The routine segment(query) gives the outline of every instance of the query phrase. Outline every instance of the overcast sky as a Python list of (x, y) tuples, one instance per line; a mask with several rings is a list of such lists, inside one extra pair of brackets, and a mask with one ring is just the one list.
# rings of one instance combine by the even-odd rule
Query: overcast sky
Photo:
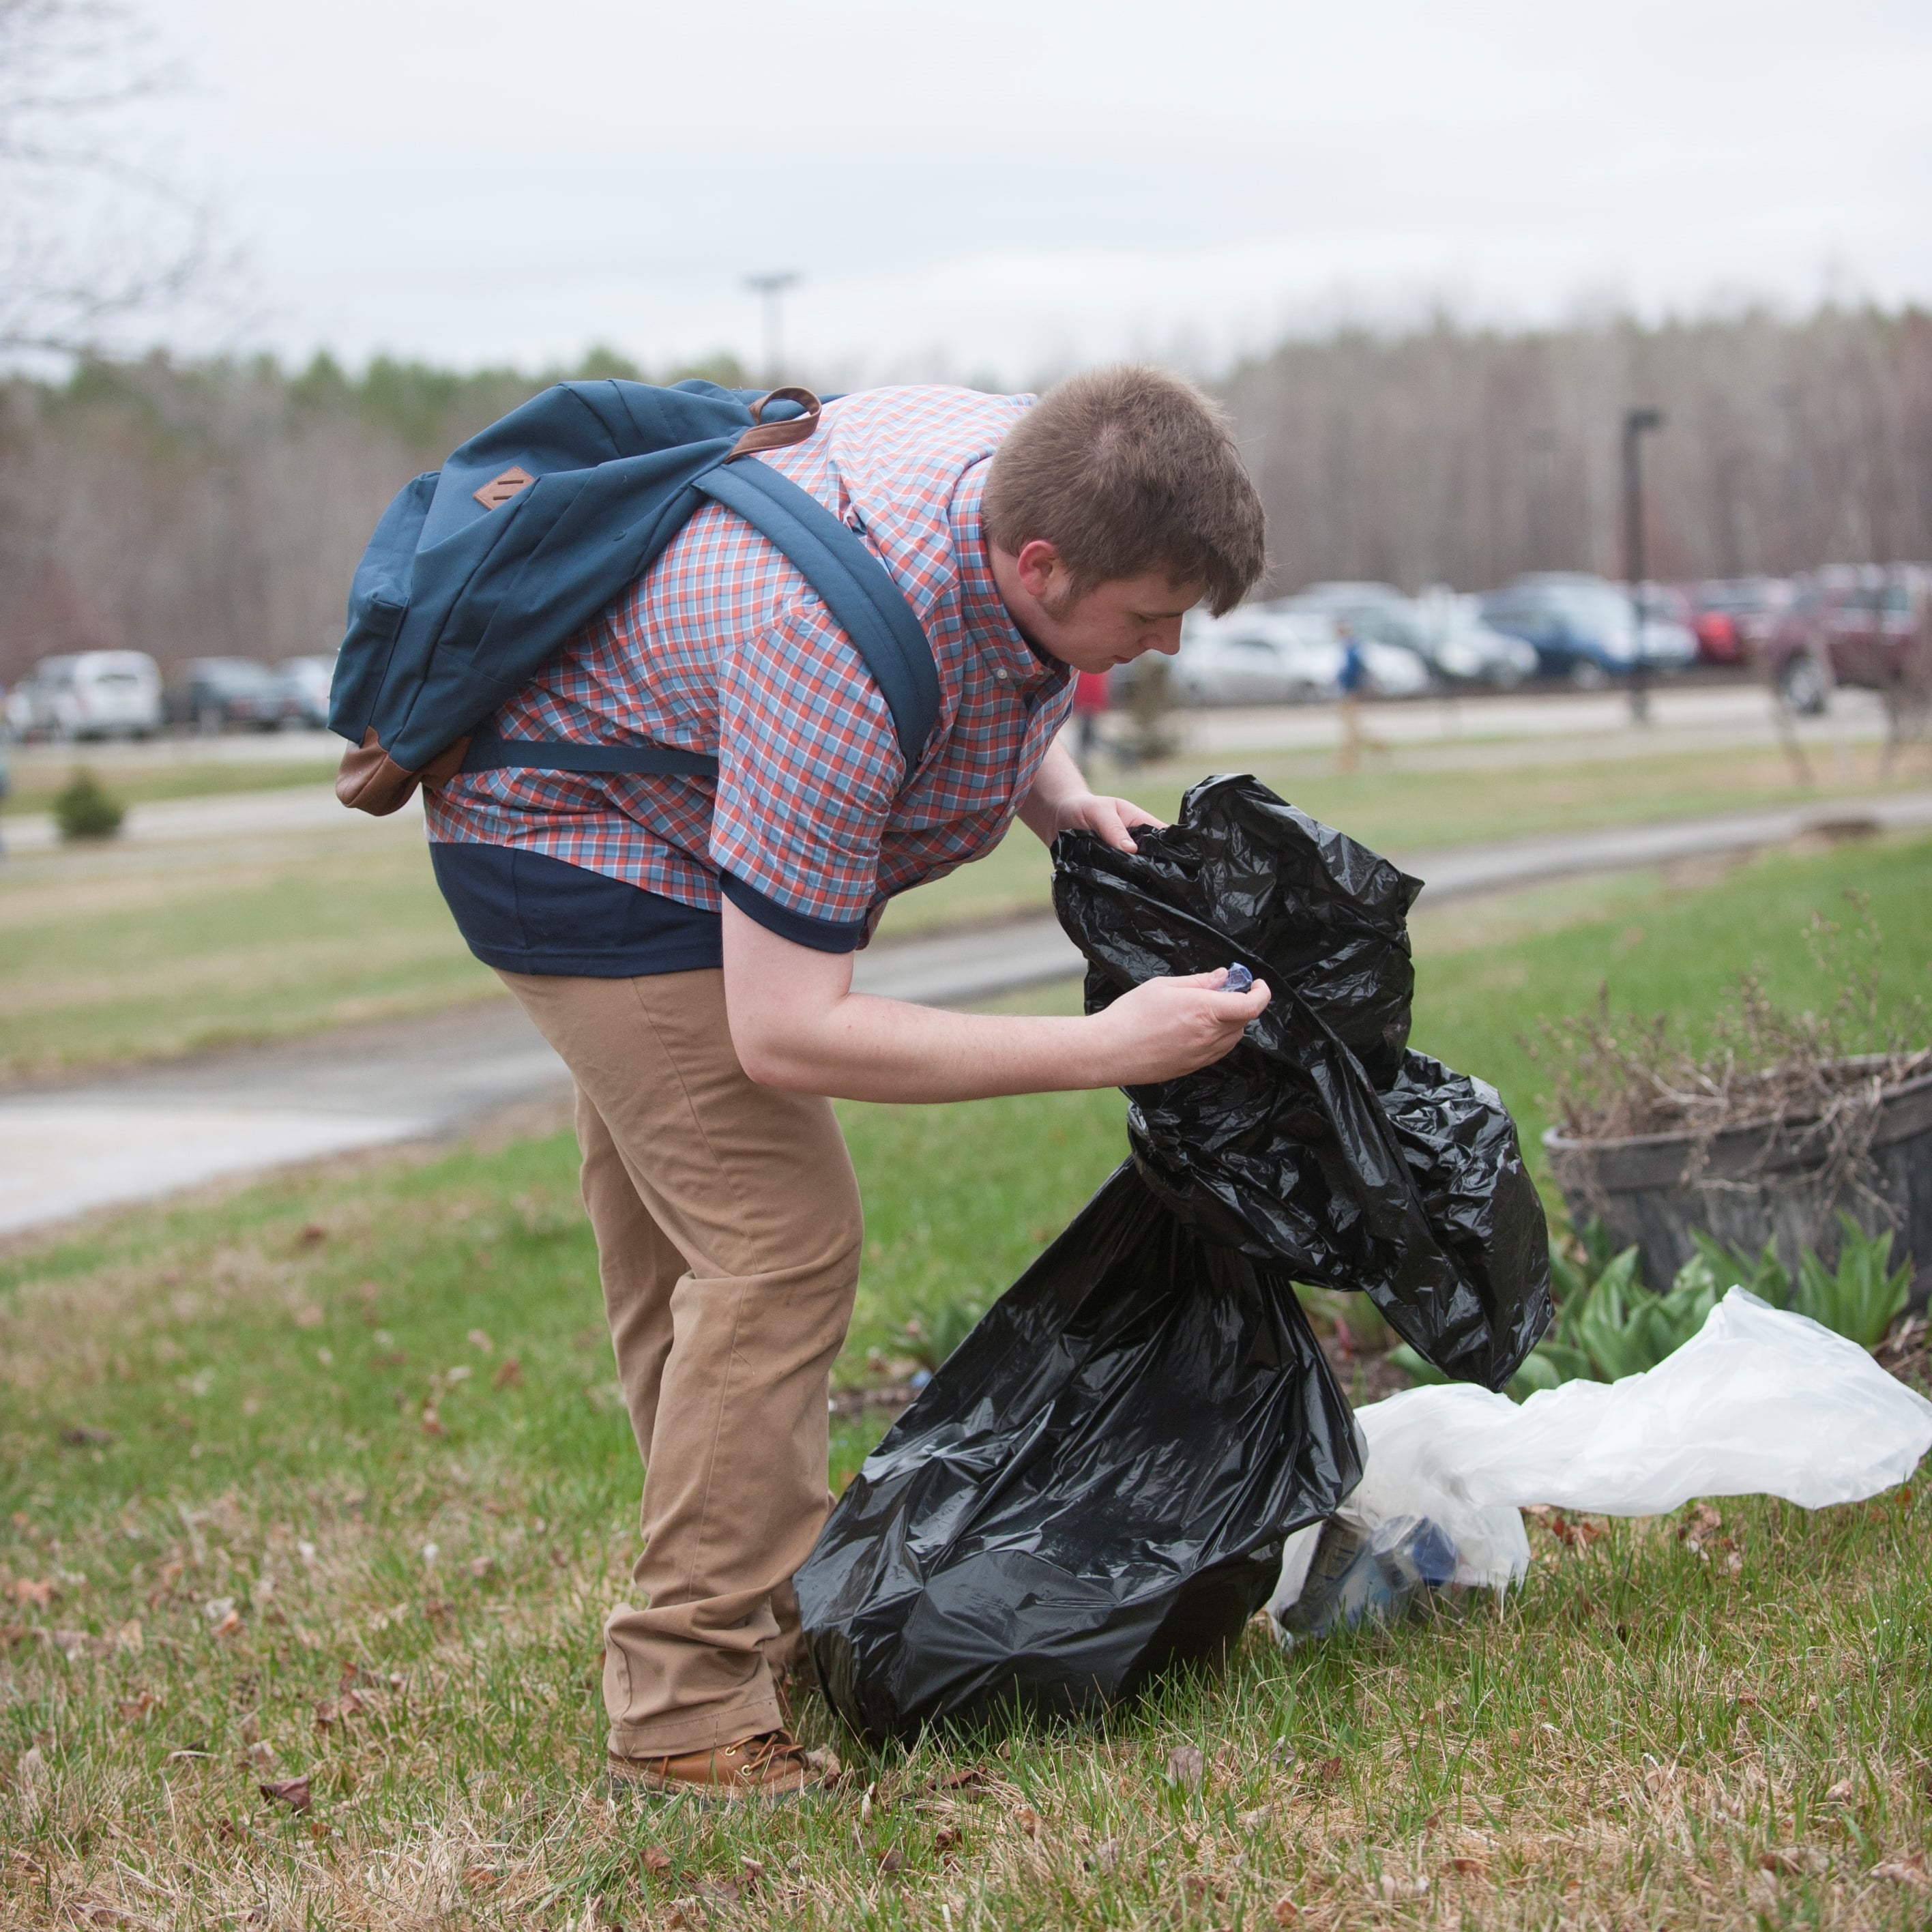
[(1932, 6), (1924, 0), (1357, 0), (1107, 1), (754, 0), (674, 8), (651, 0), (342, 0), (304, 7), (250, 0), (146, 0), (146, 12), (195, 84), (172, 111), (182, 171), (208, 184), (252, 266), (233, 345), (538, 364), (607, 342), (652, 367), (726, 346), (754, 360), (760, 336), (747, 272), (798, 270), (785, 324), (794, 364), (817, 377), (943, 373), (1013, 382), (1073, 362), (1145, 350), (1211, 369), (1241, 349), (1342, 316), (1384, 322), (1442, 304), (1483, 320), (1541, 320), (1612, 305), (1688, 312), (1759, 298), (1804, 307), (1826, 293), (1896, 302), (1932, 297)]

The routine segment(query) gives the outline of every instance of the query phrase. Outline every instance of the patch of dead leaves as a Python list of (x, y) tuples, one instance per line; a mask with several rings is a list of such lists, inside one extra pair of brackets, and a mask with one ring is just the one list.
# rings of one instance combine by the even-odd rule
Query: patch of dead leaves
[(315, 1707), (315, 1720), (317, 1730), (326, 1730), (364, 1712), (367, 1706), (364, 1697), (352, 1688), (344, 1688), (337, 1698), (319, 1701)]
[(1815, 1846), (1788, 1846), (1768, 1848), (1760, 1855), (1758, 1862), (1760, 1869), (1780, 1875), (1792, 1876), (1811, 1875), (1823, 1870), (1828, 1863), (1828, 1855), (1821, 1848)]
[(1872, 1867), (1870, 1876), (1922, 1888), (1932, 1888), (1932, 1868), (1929, 1868), (1927, 1853), (1921, 1852), (1904, 1859), (1883, 1862)]
[(1689, 1552), (1708, 1564), (1716, 1557), (1721, 1559), (1720, 1567), (1731, 1576), (1742, 1574), (1744, 1558), (1736, 1538), (1720, 1534), (1724, 1524), (1721, 1513), (1706, 1502), (1694, 1504), (1688, 1519), (1678, 1528), (1677, 1536)]
[(1602, 1522), (1588, 1517), (1569, 1515), (1562, 1510), (1545, 1505), (1530, 1505), (1524, 1510), (1563, 1546), (1580, 1553), (1607, 1535), (1607, 1528)]

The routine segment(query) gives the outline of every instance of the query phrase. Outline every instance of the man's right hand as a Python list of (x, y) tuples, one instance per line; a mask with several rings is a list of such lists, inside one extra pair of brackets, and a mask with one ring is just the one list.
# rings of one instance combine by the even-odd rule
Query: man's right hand
[(1238, 994), (1223, 991), (1226, 968), (1186, 977), (1160, 978), (1132, 989), (1092, 1018), (959, 1013), (852, 992), (853, 956), (807, 949), (767, 930), (728, 901), (722, 909), (724, 982), (728, 1019), (741, 1066), (752, 1081), (783, 1089), (865, 1100), (922, 1103), (1023, 1093), (1148, 1084), (1188, 1073), (1224, 1056), (1270, 1000), (1265, 984)]
[(1246, 1027), (1265, 1010), (1272, 996), (1266, 983), (1257, 981), (1246, 992), (1223, 992), (1227, 969), (1218, 968), (1205, 974), (1150, 980), (1124, 994), (1089, 1023), (1109, 1033), (1105, 1051), (1116, 1084), (1150, 1084), (1190, 1073), (1223, 1058), (1239, 1040)]

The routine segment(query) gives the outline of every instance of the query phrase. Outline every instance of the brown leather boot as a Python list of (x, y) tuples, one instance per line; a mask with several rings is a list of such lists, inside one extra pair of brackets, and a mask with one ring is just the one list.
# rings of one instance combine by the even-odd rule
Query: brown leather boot
[(735, 1802), (755, 1798), (780, 1798), (794, 1797), (817, 1780), (806, 1764), (804, 1750), (788, 1731), (778, 1729), (720, 1747), (673, 1756), (638, 1758), (608, 1754), (610, 1774), (646, 1790), (668, 1793), (687, 1792), (702, 1799)]

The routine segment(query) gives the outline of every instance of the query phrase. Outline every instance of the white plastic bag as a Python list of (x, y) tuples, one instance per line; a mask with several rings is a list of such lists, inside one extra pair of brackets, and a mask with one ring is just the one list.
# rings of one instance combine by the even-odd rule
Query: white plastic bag
[[(1932, 1444), (1932, 1404), (1880, 1368), (1861, 1347), (1802, 1316), (1778, 1310), (1734, 1287), (1694, 1336), (1655, 1368), (1610, 1384), (1578, 1380), (1532, 1395), (1520, 1407), (1504, 1396), (1464, 1384), (1413, 1388), (1356, 1412), (1368, 1452), (1364, 1480), (1331, 1520), (1376, 1546), (1399, 1538), (1405, 1518), (1432, 1524), (1454, 1546), (1456, 1586), (1502, 1588), (1527, 1574), (1529, 1551), (1518, 1510), (1540, 1504), (1591, 1514), (1662, 1514), (1696, 1497), (1768, 1493), (1810, 1508), (1864, 1498), (1907, 1480)], [(1300, 1601), (1325, 1524), (1290, 1538), (1270, 1611), (1279, 1629)]]

